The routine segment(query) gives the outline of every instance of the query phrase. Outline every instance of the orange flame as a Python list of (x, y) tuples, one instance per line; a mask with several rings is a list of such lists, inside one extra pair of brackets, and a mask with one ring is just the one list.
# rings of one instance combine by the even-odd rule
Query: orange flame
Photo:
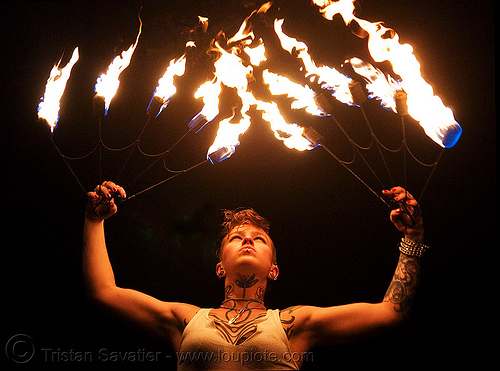
[(380, 70), (374, 67), (369, 63), (354, 57), (348, 61), (356, 73), (364, 77), (367, 81), (366, 88), (371, 93), (369, 97), (380, 99), (383, 106), (397, 113), (395, 95), (399, 91), (403, 89), (400, 84), (389, 75), (387, 76)]
[(315, 92), (309, 88), (293, 82), (287, 78), (278, 74), (272, 73), (267, 69), (263, 71), (263, 80), (269, 87), (271, 94), (276, 95), (286, 95), (294, 100), (291, 105), (291, 109), (298, 109), (305, 108), (306, 112), (318, 116), (322, 116), (326, 114), (316, 105), (315, 99)]
[(260, 44), (254, 47), (246, 47), (243, 49), (247, 54), (250, 58), (250, 63), (254, 66), (258, 66), (263, 62), (267, 60), (266, 56), (265, 55), (265, 47), (260, 38)]
[(142, 23), (141, 21), (138, 34), (135, 43), (130, 46), (127, 50), (122, 52), (121, 55), (116, 56), (112, 62), (108, 67), (107, 71), (98, 78), (95, 87), (96, 96), (99, 96), (104, 98), (106, 114), (110, 104), (118, 89), (120, 83), (119, 78), (120, 74), (127, 68), (130, 63), (133, 54), (137, 46), (142, 29)]
[(162, 77), (158, 80), (158, 85), (154, 93), (154, 97), (160, 98), (163, 103), (158, 113), (160, 113), (168, 104), (170, 99), (176, 92), (176, 87), (174, 84), (174, 77), (183, 75), (185, 71), (186, 60), (186, 56), (185, 54), (176, 60), (175, 58), (170, 61), (169, 66)]
[(239, 139), (240, 135), (244, 133), (251, 126), (250, 117), (244, 113), (242, 119), (238, 122), (231, 122), (235, 115), (231, 118), (223, 120), (219, 123), (219, 127), (216, 138), (208, 150), (207, 157), (213, 162), (215, 161), (219, 162), (231, 156), (235, 151), (236, 146), (240, 145)]
[(209, 23), (209, 19), (207, 17), (199, 16), (198, 15), (199, 23), (201, 26), (203, 33), (206, 33), (208, 28)]
[(383, 26), (381, 22), (371, 22), (354, 16), (354, 0), (340, 0), (336, 1), (326, 0), (312, 0), (315, 4), (319, 6), (325, 18), (332, 20), (335, 14), (341, 14), (347, 26), (354, 20), (368, 35), (368, 48), (373, 59), (377, 62), (389, 61), (395, 73), (401, 76), (401, 86), (407, 94), (408, 114), (419, 122), (427, 135), (442, 147), (451, 147), (457, 143), (462, 131), (460, 125), (455, 121), (451, 109), (445, 107), (440, 98), (434, 95), (432, 87), (422, 77), (420, 73), (420, 65), (415, 56), (411, 44), (400, 44), (398, 34), (391, 29)]
[(53, 133), (59, 119), (60, 101), (66, 87), (67, 82), (70, 76), (72, 68), (79, 58), (79, 53), (78, 48), (75, 48), (73, 52), (70, 60), (65, 67), (61, 69), (59, 68), (60, 62), (52, 68), (49, 78), (48, 78), (43, 98), (38, 107), (38, 117), (46, 121), (50, 127)]
[(353, 80), (342, 74), (335, 69), (327, 66), (317, 66), (308, 52), (308, 48), (306, 44), (287, 35), (282, 31), (283, 19), (274, 21), (274, 29), (281, 43), (281, 46), (290, 53), (295, 52), (302, 61), (305, 67), (306, 73), (306, 77), (318, 76), (318, 81), (324, 89), (333, 90), (333, 96), (342, 103), (349, 104), (353, 104), (353, 99), (349, 89), (349, 83)]
[(284, 119), (279, 110), (278, 105), (274, 102), (265, 102), (256, 100), (257, 109), (263, 111), (262, 116), (263, 119), (269, 122), (276, 138), (282, 141), (289, 148), (301, 151), (313, 149), (315, 146), (307, 139), (303, 136), (304, 132), (304, 128), (294, 123), (290, 124)]
[[(287, 147), (303, 151), (316, 147), (302, 135), (305, 129), (296, 124), (289, 124), (280, 113), (278, 106), (275, 102), (264, 102), (256, 98), (249, 90), (247, 81), (253, 77), (253, 66), (257, 66), (266, 60), (264, 43), (260, 39), (257, 46), (250, 47), (255, 37), (248, 21), (253, 14), (267, 11), (272, 3), (265, 3), (259, 10), (253, 12), (244, 21), (236, 35), (228, 40), (228, 45), (239, 41), (243, 51), (250, 57), (250, 65), (246, 66), (239, 56), (237, 47), (232, 47), (230, 52), (225, 51), (216, 43), (217, 50), (222, 56), (214, 63), (216, 80), (229, 87), (234, 87), (243, 104), (238, 115), (235, 111), (232, 118), (221, 121), (216, 137), (208, 152), (208, 157), (212, 162), (217, 161), (219, 162), (231, 156), (239, 144), (239, 137), (247, 130), (251, 123), (248, 112), (252, 105), (262, 112), (262, 118), (269, 122), (276, 138), (283, 141)], [(277, 75), (265, 70), (263, 76), (267, 84), (271, 87), (271, 93), (275, 95), (288, 93), (295, 100), (293, 108), (306, 108), (317, 115), (321, 111), (314, 102), (314, 92), (310, 89), (294, 83), (282, 76)], [(241, 117), (240, 122), (234, 122), (237, 116)], [(287, 87), (281, 86), (284, 82), (288, 82)], [(293, 87), (293, 93), (289, 88)]]
[(210, 81), (203, 83), (197, 90), (193, 96), (197, 99), (202, 98), (204, 105), (201, 111), (192, 119), (188, 125), (190, 131), (193, 130), (199, 131), (206, 124), (211, 121), (216, 117), (219, 112), (219, 96), (221, 92), (222, 88), (221, 84), (215, 78)]
[(241, 25), (240, 28), (235, 35), (228, 40), (228, 44), (230, 44), (247, 39), (250, 40), (243, 43), (246, 45), (250, 44), (254, 40), (255, 36), (254, 36), (252, 27), (249, 23), (250, 18), (255, 14), (264, 13), (271, 7), (273, 1), (269, 1), (271, 2), (264, 3), (259, 9), (255, 10), (247, 17), (245, 19)]
[(220, 55), (214, 64), (215, 70), (213, 79), (202, 84), (195, 93), (195, 98), (202, 98), (204, 103), (202, 110), (193, 118), (189, 124), (190, 131), (195, 128), (199, 131), (198, 125), (202, 126), (213, 120), (219, 112), (219, 95), (222, 90), (222, 84), (237, 89), (238, 93), (243, 92), (247, 90), (247, 74), (251, 76), (252, 70), (251, 66), (245, 67), (240, 59), (235, 53), (229, 53), (222, 49), (218, 43), (215, 43), (215, 49)]
[(253, 70), (251, 66), (245, 66), (241, 58), (236, 55), (234, 48), (231, 53), (227, 52), (216, 42), (216, 46), (220, 56), (214, 64), (215, 68), (215, 75), (219, 85), (223, 84), (236, 89), (238, 95), (242, 101), (241, 115), (242, 117), (240, 121), (236, 123), (231, 122), (232, 118), (224, 120), (219, 123), (219, 127), (216, 138), (208, 151), (208, 158), (213, 160), (215, 155), (215, 160), (220, 162), (234, 153), (235, 147), (239, 145), (239, 136), (245, 132), (250, 125), (250, 118), (246, 113), (250, 108), (252, 101), (253, 95), (248, 92), (248, 78), (252, 76)]

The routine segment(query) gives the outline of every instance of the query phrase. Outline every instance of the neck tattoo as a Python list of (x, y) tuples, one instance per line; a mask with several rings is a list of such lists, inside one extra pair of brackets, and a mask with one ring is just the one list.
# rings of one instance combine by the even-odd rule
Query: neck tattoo
[(255, 278), (255, 274), (250, 275), (252, 276), (237, 273), (237, 278), (236, 276), (235, 282), (237, 286), (243, 289), (243, 296), (245, 299), (246, 293), (246, 289), (251, 287), (255, 285), (259, 280)]
[[(220, 307), (225, 309), (229, 309), (229, 311), (233, 310), (237, 311), (236, 315), (230, 319), (228, 320), (228, 324), (232, 324), (236, 322), (245, 311), (250, 311), (253, 309), (267, 310), (267, 309), (264, 305), (263, 301), (258, 300), (254, 299), (246, 299), (230, 298), (226, 298), (222, 303)], [(247, 303), (244, 309), (236, 309), (236, 302), (238, 302), (239, 301), (246, 301)], [(249, 308), (250, 303), (258, 303), (262, 305), (263, 306)], [(231, 307), (223, 304), (229, 301), (233, 301), (234, 305)]]

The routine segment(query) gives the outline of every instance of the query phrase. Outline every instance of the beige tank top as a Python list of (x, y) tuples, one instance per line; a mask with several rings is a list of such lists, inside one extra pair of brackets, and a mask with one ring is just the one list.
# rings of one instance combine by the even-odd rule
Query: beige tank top
[(272, 370), (299, 370), (294, 358), (294, 354), (290, 350), (287, 337), (280, 321), (279, 310), (267, 310), (266, 314), (251, 321), (243, 324), (232, 324), (209, 315), (210, 309), (200, 309), (187, 325), (182, 335), (180, 349), (177, 355), (179, 371), (192, 370), (253, 370), (257, 369)]

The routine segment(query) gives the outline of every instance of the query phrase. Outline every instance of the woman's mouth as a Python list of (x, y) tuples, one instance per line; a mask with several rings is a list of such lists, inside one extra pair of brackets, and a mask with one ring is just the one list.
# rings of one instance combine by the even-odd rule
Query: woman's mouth
[(252, 251), (254, 252), (256, 251), (253, 246), (249, 245), (245, 245), (247, 246), (243, 246), (240, 250), (240, 251), (244, 251), (248, 252)]

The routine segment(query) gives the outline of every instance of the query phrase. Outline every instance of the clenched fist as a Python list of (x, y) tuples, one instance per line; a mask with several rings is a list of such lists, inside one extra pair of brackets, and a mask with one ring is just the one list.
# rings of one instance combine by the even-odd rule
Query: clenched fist
[(103, 220), (108, 218), (117, 212), (117, 207), (115, 203), (115, 197), (120, 198), (126, 198), (125, 190), (121, 187), (110, 181), (105, 181), (100, 185), (99, 185), (92, 191), (87, 193), (88, 200), (86, 208), (86, 218), (90, 220)]

